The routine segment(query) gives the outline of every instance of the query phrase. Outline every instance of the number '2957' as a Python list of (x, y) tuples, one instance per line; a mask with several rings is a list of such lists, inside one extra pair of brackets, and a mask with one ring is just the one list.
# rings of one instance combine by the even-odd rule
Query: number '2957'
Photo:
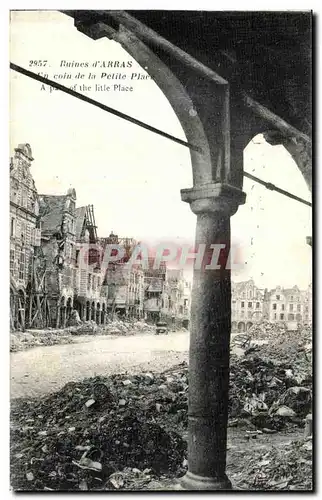
[(46, 60), (30, 60), (29, 63), (29, 67), (44, 67), (46, 66), (48, 61)]

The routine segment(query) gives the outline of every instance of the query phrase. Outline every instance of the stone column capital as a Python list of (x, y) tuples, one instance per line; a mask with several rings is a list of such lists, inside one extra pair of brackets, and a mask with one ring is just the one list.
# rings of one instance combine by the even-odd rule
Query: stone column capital
[(191, 211), (197, 215), (205, 213), (217, 213), (229, 217), (235, 214), (240, 204), (244, 204), (246, 199), (246, 194), (241, 190), (228, 184), (222, 183), (211, 183), (207, 184), (197, 185), (192, 188), (181, 190), (181, 197), (182, 201), (190, 203)]

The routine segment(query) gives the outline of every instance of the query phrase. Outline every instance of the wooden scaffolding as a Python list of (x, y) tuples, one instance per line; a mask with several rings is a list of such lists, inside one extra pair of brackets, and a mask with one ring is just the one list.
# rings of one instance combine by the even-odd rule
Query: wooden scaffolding
[(15, 285), (11, 281), (10, 288), (10, 330), (14, 331), (18, 330), (23, 331), (25, 330), (25, 295), (23, 291), (17, 289)]
[(27, 291), (27, 299), (28, 311), (26, 321), (29, 328), (37, 328), (42, 329), (48, 327), (50, 324), (50, 312), (46, 288), (46, 263), (43, 257), (41, 247), (35, 247), (35, 252), (31, 260), (31, 267), (30, 280)]

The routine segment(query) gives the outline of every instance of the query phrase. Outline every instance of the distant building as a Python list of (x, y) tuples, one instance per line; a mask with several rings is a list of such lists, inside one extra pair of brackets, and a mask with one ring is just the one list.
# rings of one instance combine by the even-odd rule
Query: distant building
[(264, 292), (256, 286), (253, 280), (249, 280), (245, 282), (232, 283), (232, 331), (246, 331), (255, 323), (262, 320), (264, 316)]
[(143, 317), (144, 287), (144, 274), (140, 265), (134, 265), (127, 268), (126, 264), (131, 256), (133, 249), (136, 245), (135, 239), (129, 238), (120, 238), (112, 232), (109, 237), (100, 239), (104, 252), (109, 244), (120, 245), (125, 251), (125, 255), (117, 261), (107, 263), (103, 285), (103, 288), (106, 289), (107, 305), (108, 312), (114, 314), (118, 314), (122, 316), (134, 317), (139, 319)]
[(255, 285), (253, 280), (249, 280), (245, 282), (232, 283), (232, 331), (246, 331), (255, 323), (259, 321), (266, 320), (272, 323), (284, 323), (289, 330), (296, 330), (299, 324), (312, 322), (312, 286), (310, 285), (307, 291), (301, 291), (296, 285), (292, 288), (283, 288), (279, 286), (269, 291), (260, 289)]
[(183, 289), (183, 305), (182, 303), (183, 311), (183, 316), (182, 325), (186, 328), (188, 328), (190, 323), (191, 301), (192, 287), (192, 283), (189, 281), (185, 280), (184, 282)]
[(190, 316), (191, 294), (191, 284), (184, 277), (183, 270), (167, 269), (166, 279), (163, 294), (162, 315), (168, 318), (172, 324), (176, 323), (177, 325), (181, 325), (187, 328), (189, 326)]
[(30, 286), (31, 274), (33, 263), (35, 247), (40, 245), (39, 209), (38, 196), (34, 181), (30, 171), (31, 165), (33, 160), (31, 148), (29, 144), (19, 144), (15, 149), (14, 155), (10, 162), (10, 324), (12, 329), (24, 329), (29, 320), (29, 318), (26, 310), (28, 286)]
[(108, 313), (116, 313), (122, 316), (142, 318), (143, 314), (143, 304), (144, 278), (142, 270), (138, 268), (126, 268), (125, 263), (116, 262), (114, 263), (109, 263), (106, 270), (104, 284), (108, 287), (107, 303)]
[(144, 316), (149, 321), (156, 322), (162, 319), (162, 311), (164, 308), (164, 294), (166, 283), (167, 270), (165, 262), (161, 262), (157, 269), (154, 269), (154, 259), (149, 257), (147, 269), (144, 269)]
[(312, 306), (313, 308), (312, 301), (312, 283), (311, 283), (308, 288), (308, 289), (305, 294), (304, 299), (304, 322), (307, 323), (311, 324), (312, 322)]
[(282, 321), (287, 323), (290, 329), (296, 329), (298, 324), (306, 321), (310, 323), (309, 314), (309, 309), (306, 303), (307, 292), (301, 290), (295, 285), (293, 288), (287, 289), (282, 288), (279, 286), (269, 292), (268, 296), (269, 308), (269, 321), (274, 322), (280, 322)]

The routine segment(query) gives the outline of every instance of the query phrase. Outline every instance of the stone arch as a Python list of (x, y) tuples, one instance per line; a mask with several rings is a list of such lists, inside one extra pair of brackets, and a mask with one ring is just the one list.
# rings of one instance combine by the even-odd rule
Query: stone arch
[(89, 321), (91, 318), (91, 311), (90, 302), (88, 301), (86, 301), (86, 308), (85, 317), (86, 321)]
[(242, 321), (238, 323), (238, 332), (245, 332), (246, 328), (245, 326), (245, 322), (242, 322)]
[(15, 330), (17, 325), (16, 316), (16, 295), (15, 291), (11, 285), (10, 288), (10, 328), (13, 330)]
[(96, 306), (96, 323), (99, 325), (101, 322), (101, 305), (99, 301)]
[(24, 289), (23, 288), (19, 288), (17, 289), (16, 302), (16, 328), (17, 328), (23, 331), (25, 330), (25, 323), (26, 301), (26, 294)]
[(71, 297), (68, 297), (66, 305), (66, 320), (67, 324), (69, 324), (71, 317), (72, 310), (73, 306), (73, 301)]
[[(278, 130), (272, 130), (262, 119), (252, 130), (253, 135), (252, 135), (244, 146), (244, 150), (251, 140), (255, 138), (258, 135), (262, 134), (267, 143), (273, 146), (281, 145), (294, 161), (297, 167), (301, 173), (306, 184), (310, 192), (312, 193), (312, 172), (311, 143), (303, 139), (298, 139), (288, 136), (283, 136)], [(256, 124), (256, 117), (255, 122)]]
[[(119, 30), (109, 37), (121, 44), (125, 51), (129, 53), (138, 63), (148, 73), (158, 86), (165, 96), (179, 120), (189, 144), (196, 146), (200, 150), (190, 149), (190, 154), (192, 167), (193, 185), (213, 182), (213, 177), (211, 153), (210, 148), (205, 130), (195, 105), (184, 86), (175, 75), (170, 68), (170, 64), (166, 64), (157, 56), (155, 52), (124, 26), (120, 25)], [(93, 34), (86, 33), (86, 28), (78, 26), (79, 30), (94, 38)]]
[(253, 323), (251, 322), (247, 322), (246, 327), (246, 331), (248, 331), (253, 325)]
[(82, 302), (77, 298), (75, 298), (73, 306), (76, 311), (77, 311), (80, 318), (81, 320), (82, 318)]
[(293, 321), (294, 321), (294, 314), (290, 313), (288, 315), (288, 320)]
[(232, 321), (232, 325), (231, 323), (232, 330), (233, 332), (237, 331), (237, 323), (236, 321)]
[(101, 319), (101, 323), (104, 324), (105, 324), (106, 316), (106, 304), (104, 303), (102, 304)]
[(302, 321), (302, 315), (298, 313), (297, 315), (296, 313), (296, 321)]
[[(236, 67), (234, 71), (225, 71), (225, 64), (222, 68), (224, 78), (205, 66), (199, 64), (177, 47), (176, 56), (171, 48), (169, 56), (169, 43), (160, 37), (136, 18), (123, 11), (99, 11), (98, 18), (90, 23), (78, 10), (73, 13), (65, 11), (67, 15), (74, 17), (76, 28), (94, 40), (104, 37), (117, 41), (147, 72), (160, 88), (178, 117), (189, 143), (202, 147), (202, 154), (190, 150), (194, 185), (213, 182), (212, 162), (220, 157), (213, 154), (213, 137), (215, 128), (212, 123), (213, 134), (209, 133), (209, 123), (215, 116), (209, 112), (209, 105), (202, 122), (199, 118), (196, 108), (199, 104), (197, 87), (203, 86), (203, 99), (211, 91), (213, 83), (221, 85), (228, 83), (225, 78), (234, 83), (240, 68)], [(230, 153), (235, 170), (231, 172), (234, 186), (241, 188), (243, 173), (243, 150), (252, 137), (260, 133), (265, 133), (268, 140), (275, 144), (282, 144), (294, 158), (310, 189), (312, 178), (310, 138), (304, 133), (298, 131), (282, 120), (274, 121), (274, 114), (264, 109), (259, 110), (250, 103), (247, 96), (243, 96), (238, 92), (231, 92), (231, 149)], [(272, 100), (272, 109), (283, 116), (284, 107)], [(311, 127), (305, 126), (305, 130), (310, 132)], [(185, 88), (189, 88), (188, 93)]]
[(65, 296), (63, 295), (60, 300), (59, 305), (59, 322), (58, 326), (59, 328), (63, 328), (65, 327), (66, 319), (66, 306), (67, 300)]
[(312, 191), (312, 151), (310, 142), (305, 139), (281, 136), (279, 132), (275, 130), (266, 130), (263, 134), (267, 142), (273, 145), (282, 145), (294, 160), (296, 164), (303, 176), (303, 177), (311, 193)]

